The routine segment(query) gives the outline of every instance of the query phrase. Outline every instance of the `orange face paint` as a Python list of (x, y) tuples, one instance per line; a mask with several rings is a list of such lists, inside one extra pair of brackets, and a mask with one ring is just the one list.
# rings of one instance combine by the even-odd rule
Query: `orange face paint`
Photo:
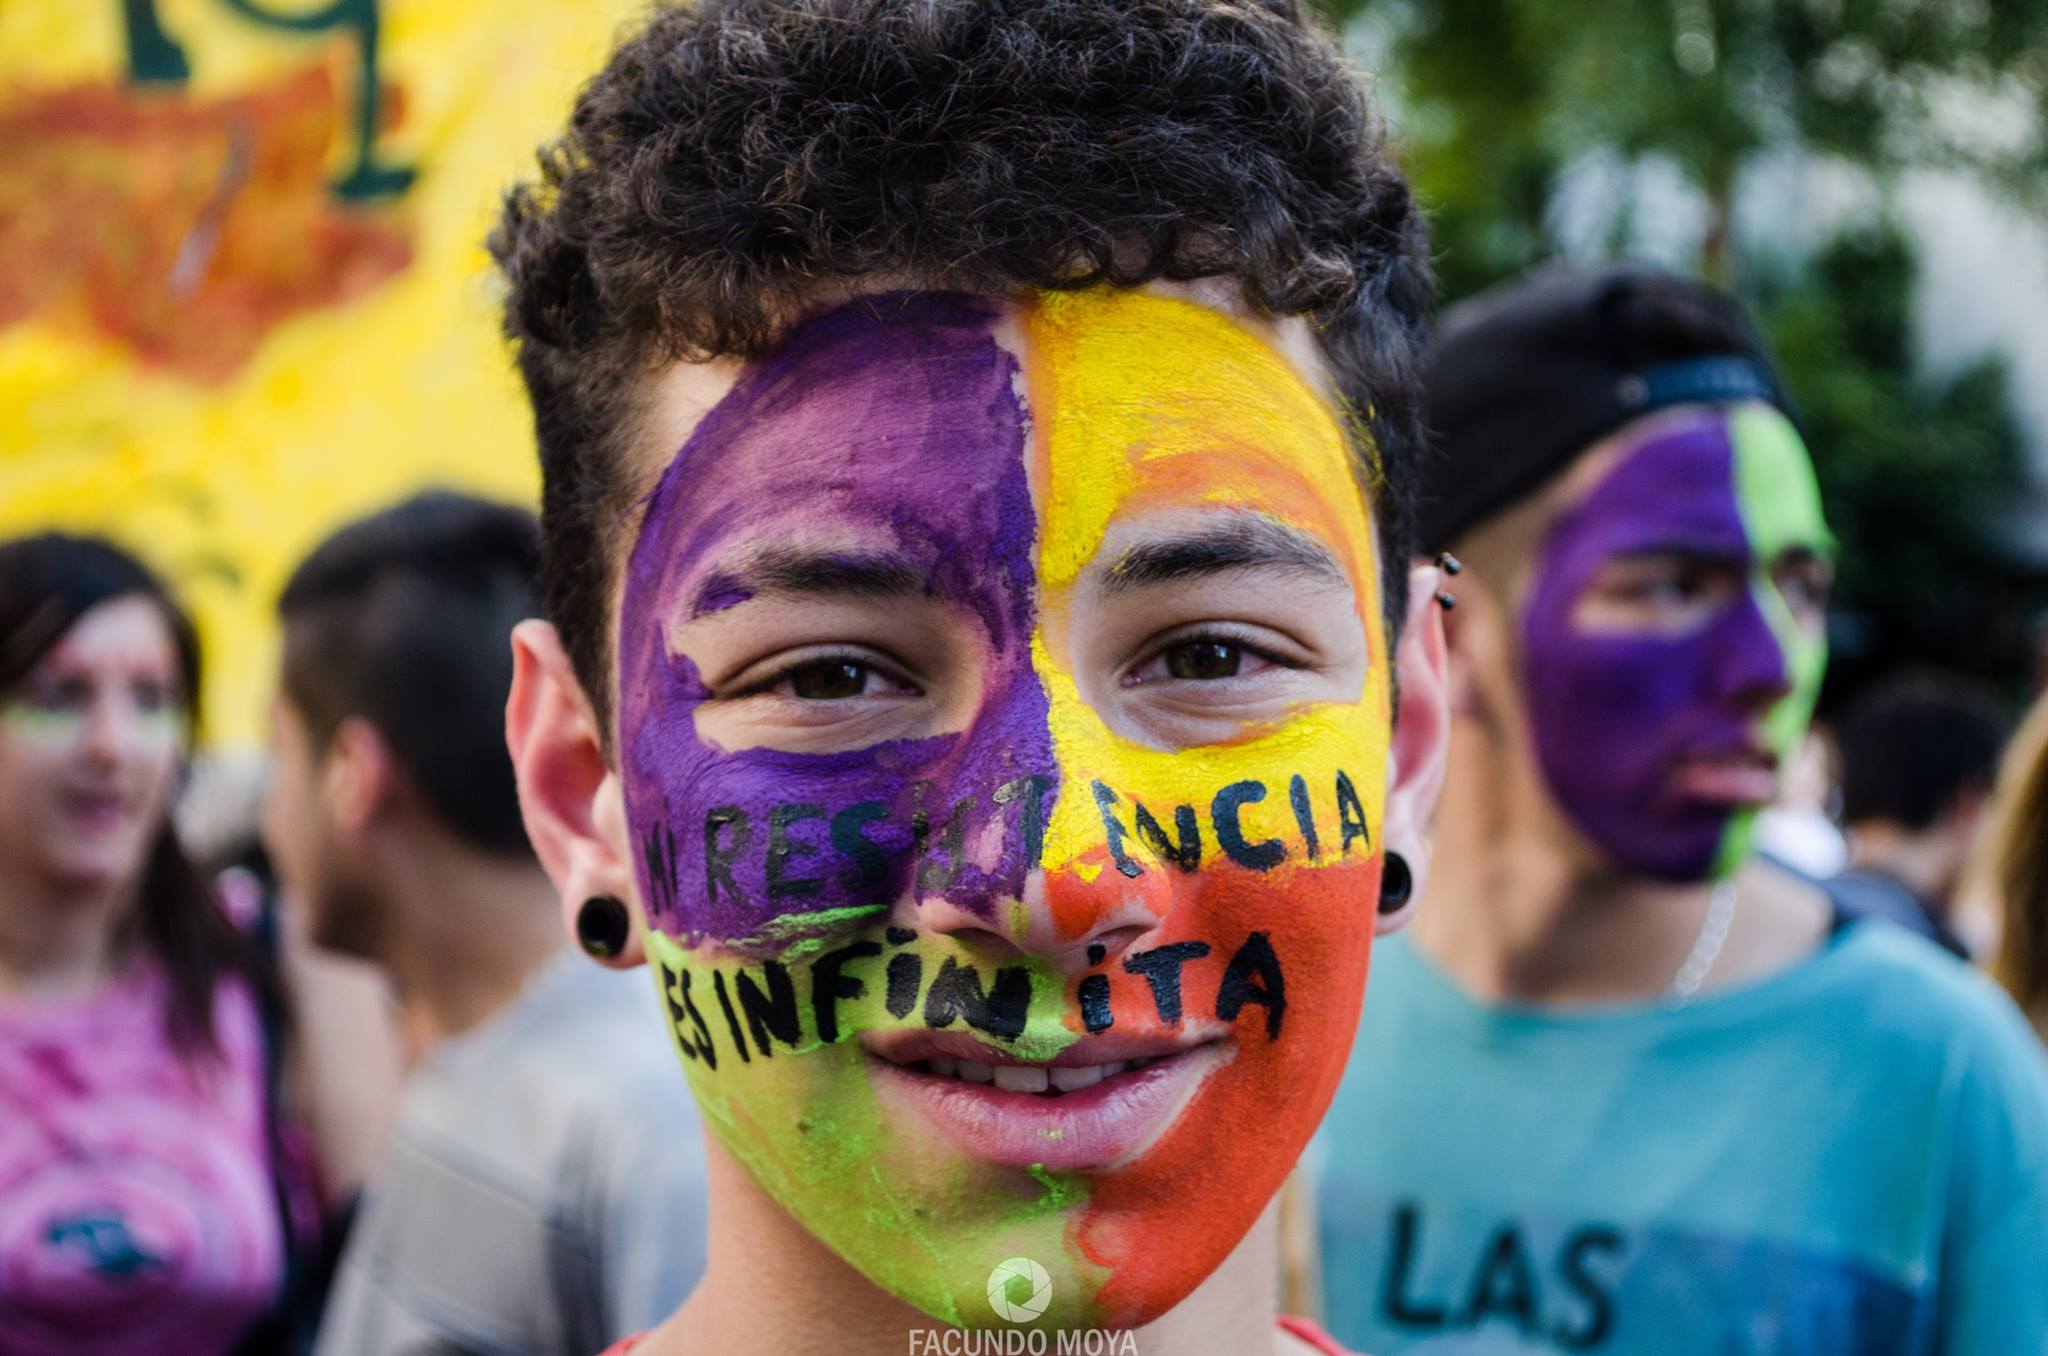
[[(1209, 951), (1181, 969), (1187, 993), (1214, 993), (1247, 938), (1263, 936), (1284, 973), (1285, 1019), (1273, 1035), (1261, 1020), (1264, 1009), (1239, 1010), (1231, 1059), (1204, 1082), (1170, 1130), (1122, 1170), (1091, 1177), (1073, 1240), (1108, 1276), (1098, 1303), (1106, 1323), (1141, 1323), (1182, 1298), (1234, 1248), (1288, 1172), (1332, 1096), (1354, 1031), (1370, 953), (1391, 720), (1387, 664), (1369, 515), (1339, 420), (1282, 355), (1249, 330), (1207, 307), (1143, 294), (1099, 292), (1044, 297), (1025, 319), (1029, 399), (1035, 422), (1040, 526), (1041, 633), (1033, 657), (1049, 697), (1054, 747), (1063, 773), (1044, 858), (1048, 904), (1063, 935), (1085, 934), (1105, 912), (1136, 896), (1160, 920), (1148, 947), (1204, 943)], [(1058, 645), (1077, 584), (1117, 524), (1157, 513), (1255, 513), (1291, 526), (1326, 545), (1342, 563), (1354, 593), (1353, 622), (1368, 638), (1363, 685), (1347, 699), (1293, 710), (1282, 722), (1211, 748), (1151, 749), (1117, 736), (1081, 697)], [(1113, 870), (1104, 817), (1134, 825), (1140, 806), (1163, 825), (1184, 805), (1212, 832), (1211, 852), (1224, 859), (1183, 873), (1143, 848), (1146, 837), (1132, 828), (1142, 874)], [(1237, 807), (1239, 837), (1279, 859), (1263, 870), (1215, 854), (1213, 802), (1220, 787), (1255, 784), (1261, 799)], [(1096, 781), (1114, 788), (1121, 804), (1105, 810), (1089, 794)], [(1112, 993), (1145, 982), (1127, 974), (1112, 977)]]

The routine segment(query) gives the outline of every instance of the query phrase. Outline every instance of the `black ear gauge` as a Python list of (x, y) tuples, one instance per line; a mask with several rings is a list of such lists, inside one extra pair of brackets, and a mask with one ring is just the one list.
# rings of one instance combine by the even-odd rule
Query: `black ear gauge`
[(1456, 606), (1457, 600), (1455, 596), (1445, 592), (1440, 592), (1435, 595), (1435, 599), (1447, 612)]
[(615, 957), (623, 951), (629, 938), (631, 929), (630, 915), (624, 902), (613, 895), (597, 895), (586, 899), (579, 908), (576, 919), (576, 931), (579, 944), (588, 955), (601, 960)]
[(1384, 855), (1378, 910), (1382, 915), (1396, 912), (1407, 903), (1412, 893), (1413, 879), (1411, 870), (1403, 855), (1388, 850)]
[(1462, 564), (1456, 557), (1448, 552), (1443, 552), (1436, 555), (1435, 562), (1444, 574), (1454, 577), (1462, 572)]

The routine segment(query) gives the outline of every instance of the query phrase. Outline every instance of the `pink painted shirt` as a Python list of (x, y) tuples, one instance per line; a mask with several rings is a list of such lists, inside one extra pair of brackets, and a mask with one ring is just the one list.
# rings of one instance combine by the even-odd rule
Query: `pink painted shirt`
[(166, 977), (147, 960), (95, 994), (55, 1003), (0, 1003), (0, 1356), (221, 1356), (271, 1304), (282, 1282), (283, 1248), (266, 1131), (264, 1036), (256, 1002), (244, 986), (224, 980), (215, 991), (215, 1026), (223, 1059), (192, 1068), (172, 1050), (166, 1030)]

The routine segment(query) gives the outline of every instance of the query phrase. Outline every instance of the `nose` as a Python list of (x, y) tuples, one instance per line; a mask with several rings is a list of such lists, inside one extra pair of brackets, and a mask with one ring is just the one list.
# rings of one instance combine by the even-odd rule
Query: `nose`
[[(1035, 867), (1027, 873), (1014, 900), (993, 912), (944, 894), (923, 899), (916, 906), (916, 926), (929, 933), (950, 937), (991, 961), (1025, 957), (1040, 960), (1062, 974), (1078, 974), (1129, 951), (1155, 929), (1166, 910), (1163, 902), (1150, 897), (1158, 892), (1110, 872), (1118, 884), (1078, 889), (1065, 872), (1053, 883), (1045, 870)], [(1164, 884), (1164, 878), (1154, 871), (1150, 883)]]
[(1709, 639), (1714, 646), (1715, 660), (1712, 672), (1716, 695), (1745, 713), (1762, 713), (1792, 691), (1793, 677), (1784, 638), (1768, 613), (1773, 601), (1761, 591), (1767, 586), (1753, 583), (1728, 618)]
[(84, 752), (96, 762), (105, 765), (115, 765), (125, 760), (134, 750), (139, 720), (129, 704), (110, 694), (102, 692), (95, 698), (87, 712), (84, 731)]

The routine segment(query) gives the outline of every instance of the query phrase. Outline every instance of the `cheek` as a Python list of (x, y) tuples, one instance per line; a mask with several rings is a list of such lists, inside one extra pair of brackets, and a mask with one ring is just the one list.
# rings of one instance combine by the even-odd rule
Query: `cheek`
[(138, 738), (132, 756), (138, 779), (149, 788), (149, 793), (157, 803), (167, 804), (174, 794), (181, 762), (181, 749), (178, 736), (174, 729), (167, 729), (160, 734), (150, 732)]
[(0, 816), (14, 817), (18, 812), (37, 813), (52, 800), (55, 785), (82, 755), (81, 723), (65, 718), (9, 712), (0, 715)]
[(1661, 758), (1660, 736), (1668, 737), (1681, 722), (1674, 720), (1700, 699), (1701, 637), (1675, 638), (1581, 633), (1572, 618), (1578, 599), (1589, 584), (1597, 557), (1589, 551), (1574, 553), (1572, 540), (1552, 544), (1518, 619), (1525, 691), (1532, 733), (1541, 760), (1553, 778), (1589, 778), (1611, 785), (1629, 769)]
[(1654, 734), (1658, 724), (1697, 698), (1698, 641), (1582, 636), (1561, 628), (1547, 626), (1533, 619), (1525, 634), (1532, 716), (1541, 723), (1573, 732), (1576, 743), (1592, 754), (1605, 743), (1627, 744)]
[(1130, 745), (1105, 729), (1050, 665), (1045, 666), (1063, 786), (1047, 839), (1047, 897), (1059, 933), (1078, 937), (1136, 902), (1154, 923), (1141, 948), (1104, 966), (1101, 1004), (1079, 1003), (1075, 1029), (1101, 1012), (1117, 1031), (1171, 1031), (1183, 1024), (1220, 1034), (1230, 1054), (1159, 1141), (1126, 1169), (1097, 1177), (1071, 1229), (1076, 1247), (1107, 1277), (1099, 1304), (1105, 1323), (1143, 1322), (1190, 1292), (1241, 1239), (1283, 1181), (1333, 1096), (1356, 1029), (1369, 960), (1381, 859), (1390, 720), (1382, 666), (1374, 664), (1360, 702), (1308, 707), (1283, 726), (1226, 746), (1166, 753)]
[(18, 844), (26, 837), (34, 838), (33, 827), (41, 821), (52, 769), (41, 768), (40, 761), (7, 729), (5, 719), (0, 717), (0, 840)]
[(1356, 1029), (1368, 965), (1380, 862), (1372, 859), (1293, 869), (1282, 878), (1225, 870), (1203, 886), (1198, 912), (1218, 936), (1233, 933), (1255, 918), (1270, 950), (1270, 967), (1247, 967), (1242, 950), (1208, 956), (1185, 976), (1191, 1008), (1210, 1014), (1210, 997), (1251, 991), (1255, 998), (1236, 1012), (1232, 1061), (1207, 1080), (1168, 1132), (1134, 1166), (1099, 1180), (1075, 1231), (1082, 1253), (1110, 1275), (1099, 1303), (1109, 1322), (1135, 1321), (1177, 1302), (1220, 1264), (1275, 1194), (1336, 1092)]
[(1082, 936), (1111, 911), (1135, 900), (1154, 915), (1213, 915), (1216, 927), (1256, 926), (1259, 910), (1286, 913), (1286, 890), (1208, 890), (1208, 873), (1239, 871), (1276, 886), (1309, 871), (1376, 855), (1384, 816), (1391, 716), (1385, 666), (1374, 647), (1359, 701), (1307, 704), (1283, 723), (1227, 744), (1167, 752), (1138, 745), (1111, 732), (1041, 642), (1034, 657), (1049, 700), (1048, 724), (1062, 783), (1047, 831), (1044, 859), (1055, 924), (1064, 937)]

